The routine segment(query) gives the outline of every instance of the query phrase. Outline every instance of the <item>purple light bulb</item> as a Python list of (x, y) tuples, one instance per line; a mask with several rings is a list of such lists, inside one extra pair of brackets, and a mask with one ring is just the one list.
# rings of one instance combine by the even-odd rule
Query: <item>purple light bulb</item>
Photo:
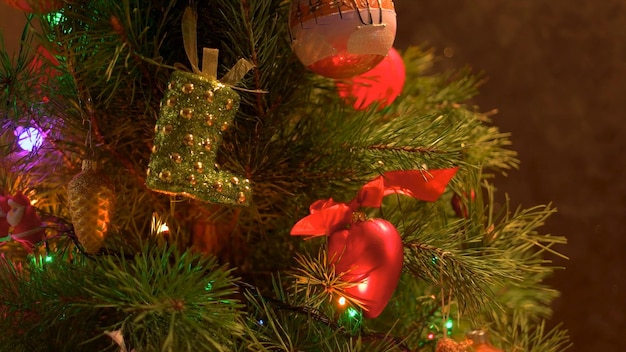
[(18, 139), (18, 145), (24, 150), (30, 152), (41, 147), (44, 137), (42, 131), (37, 128), (33, 127), (25, 128), (18, 127), (16, 132)]

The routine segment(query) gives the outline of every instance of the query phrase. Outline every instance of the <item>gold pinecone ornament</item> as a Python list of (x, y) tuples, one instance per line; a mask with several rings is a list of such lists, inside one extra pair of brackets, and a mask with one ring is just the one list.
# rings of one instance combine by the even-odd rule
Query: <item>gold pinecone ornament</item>
[(83, 160), (82, 165), (82, 170), (78, 175), (74, 176), (68, 185), (68, 194), (70, 214), (76, 235), (85, 252), (90, 254), (97, 253), (101, 248), (106, 238), (114, 208), (115, 196), (112, 185), (106, 176), (102, 173), (98, 171), (96, 162), (91, 160)]

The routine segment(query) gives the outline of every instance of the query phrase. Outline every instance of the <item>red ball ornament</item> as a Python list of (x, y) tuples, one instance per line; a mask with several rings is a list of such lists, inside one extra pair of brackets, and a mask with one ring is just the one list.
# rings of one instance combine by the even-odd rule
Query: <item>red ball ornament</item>
[(342, 278), (348, 282), (359, 283), (345, 290), (347, 294), (363, 302), (365, 310), (363, 315), (367, 318), (374, 318), (381, 314), (394, 292), (399, 280), (403, 263), (403, 246), (401, 238), (395, 227), (388, 221), (381, 219), (371, 219), (352, 223), (349, 229), (334, 232), (329, 236), (328, 247), (328, 255), (335, 267), (336, 273), (345, 273)]
[(290, 11), (290, 19), (289, 23), (292, 39), (292, 49), (302, 63), (312, 71), (324, 76), (332, 78), (345, 78), (352, 77), (370, 70), (385, 58), (395, 39), (396, 29), (396, 14), (394, 5), (392, 0), (382, 0), (378, 1), (364, 0), (339, 1), (331, 0), (292, 0)]
[(391, 47), (388, 55), (377, 65), (372, 69), (364, 73), (353, 78), (336, 82), (339, 96), (347, 102), (353, 104), (354, 109), (359, 110), (365, 110), (373, 104), (377, 102), (379, 111), (392, 104), (402, 91), (406, 78), (406, 69), (402, 58), (398, 51)]
[(59, 10), (63, 7), (63, 0), (4, 0), (8, 5), (20, 10), (31, 13), (47, 13)]

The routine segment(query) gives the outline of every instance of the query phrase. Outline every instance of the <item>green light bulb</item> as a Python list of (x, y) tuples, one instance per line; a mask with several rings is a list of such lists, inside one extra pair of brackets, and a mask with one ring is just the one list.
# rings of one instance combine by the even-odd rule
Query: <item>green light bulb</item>
[(348, 316), (351, 318), (353, 318), (357, 316), (359, 312), (355, 309), (351, 307), (350, 306), (347, 310)]
[(63, 14), (60, 12), (53, 12), (49, 14), (49, 20), (52, 25), (56, 26), (60, 24), (60, 23), (63, 19)]

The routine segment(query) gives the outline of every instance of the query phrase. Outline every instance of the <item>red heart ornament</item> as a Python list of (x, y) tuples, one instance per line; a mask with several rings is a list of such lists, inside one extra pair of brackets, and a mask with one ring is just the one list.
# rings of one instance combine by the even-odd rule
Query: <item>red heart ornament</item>
[(335, 232), (329, 236), (328, 247), (328, 255), (337, 273), (345, 273), (342, 278), (348, 282), (359, 283), (345, 290), (347, 294), (363, 302), (365, 310), (363, 315), (367, 318), (375, 318), (382, 312), (394, 292), (399, 280), (403, 263), (403, 246), (401, 238), (395, 227), (388, 221), (381, 219), (371, 219), (352, 223), (349, 229)]

